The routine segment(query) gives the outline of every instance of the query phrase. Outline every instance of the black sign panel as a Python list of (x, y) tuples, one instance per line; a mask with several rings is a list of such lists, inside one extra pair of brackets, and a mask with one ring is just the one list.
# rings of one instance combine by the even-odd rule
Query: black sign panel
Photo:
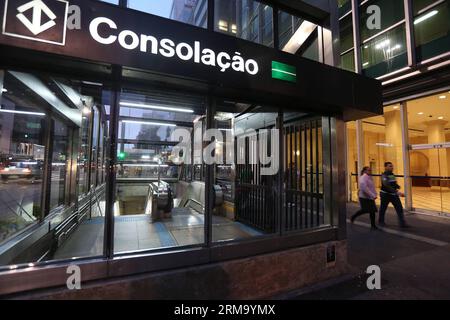
[(43, 1), (39, 0), (16, 0), (18, 1), (7, 0), (5, 4), (4, 13), (4, 17), (2, 33), (8, 36), (46, 43), (57, 45), (65, 45), (67, 17), (68, 15), (69, 2), (64, 0)]
[(0, 36), (0, 44), (8, 45), (84, 59), (142, 69), (157, 73), (201, 81), (221, 87), (244, 91), (252, 91), (292, 98), (293, 103), (309, 103), (328, 107), (336, 110), (348, 107), (378, 113), (381, 109), (381, 85), (376, 81), (247, 41), (178, 22), (92, 0), (45, 0), (0, 0), (2, 32)]

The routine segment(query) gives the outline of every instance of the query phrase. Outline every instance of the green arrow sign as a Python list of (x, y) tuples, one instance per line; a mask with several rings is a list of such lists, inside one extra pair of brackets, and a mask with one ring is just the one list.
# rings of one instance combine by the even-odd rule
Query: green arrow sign
[(272, 78), (281, 80), (295, 83), (297, 79), (297, 71), (295, 66), (288, 65), (280, 62), (274, 61), (272, 61)]

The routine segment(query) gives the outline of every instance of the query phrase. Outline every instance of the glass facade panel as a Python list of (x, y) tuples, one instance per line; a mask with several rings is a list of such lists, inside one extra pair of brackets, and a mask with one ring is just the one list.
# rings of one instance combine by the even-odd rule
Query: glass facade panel
[(254, 0), (215, 0), (215, 16), (214, 27), (216, 31), (271, 47), (273, 47), (273, 11), (272, 7)]
[(414, 15), (418, 15), (420, 14), (430, 6), (435, 3), (439, 1), (435, 0), (412, 0), (413, 5), (413, 9)]
[[(279, 147), (274, 147), (271, 135), (263, 136), (261, 131), (275, 128), (278, 114), (277, 109), (259, 106), (248, 112), (240, 114), (238, 109), (243, 109), (242, 103), (238, 108), (239, 103), (225, 102), (219, 104), (215, 119), (216, 127), (221, 133), (224, 138), (216, 142), (216, 156), (220, 158), (215, 169), (215, 188), (225, 190), (223, 199), (215, 201), (212, 234), (215, 242), (245, 239), (274, 233), (277, 229), (278, 217), (276, 185), (279, 172), (279, 167), (274, 166), (274, 159), (268, 161), (274, 168), (275, 173), (263, 174), (262, 171), (267, 170), (261, 163), (259, 150), (263, 147), (267, 151), (264, 156), (268, 159), (279, 155)], [(237, 162), (233, 161), (236, 156)], [(278, 148), (275, 152), (273, 148)]]
[(392, 72), (407, 66), (407, 54), (405, 29), (404, 24), (379, 36), (362, 45), (362, 59), (363, 73), (368, 76), (375, 78)]
[(450, 52), (450, 2), (447, 1), (415, 17), (414, 26), (414, 30), (417, 56), (419, 61), (422, 61), (439, 55), (443, 53)]
[(341, 53), (353, 48), (354, 44), (353, 37), (353, 33), (352, 16), (350, 15), (340, 20), (340, 51)]
[(450, 93), (444, 93), (410, 101), (407, 102), (408, 110), (409, 138), (409, 142), (411, 146), (410, 157), (410, 169), (412, 189), (412, 195), (413, 207), (420, 211), (450, 212), (450, 182), (448, 178), (450, 175), (450, 150), (447, 145), (450, 141), (450, 127), (449, 123), (450, 117)]
[(317, 25), (308, 21), (285, 12), (280, 10), (279, 13), (279, 28), (278, 32), (279, 36), (280, 48), (282, 51), (301, 56), (308, 59), (320, 62), (320, 56), (319, 29)]
[[(116, 192), (116, 199), (114, 207), (115, 227), (114, 248), (117, 253), (204, 244), (204, 223), (206, 189), (202, 154), (200, 150), (193, 151), (191, 146), (180, 153), (175, 147), (180, 141), (172, 135), (176, 129), (183, 130), (189, 140), (193, 139), (202, 146), (202, 135), (206, 127), (206, 99), (201, 96), (186, 95), (174, 92), (153, 90), (139, 91), (127, 89), (121, 92), (118, 138), (119, 143), (117, 152), (118, 164)], [(198, 179), (193, 179), (193, 173), (190, 169), (192, 161), (201, 167)]]
[(42, 194), (43, 172), (46, 148), (45, 137), (46, 119), (45, 112), (37, 102), (21, 98), (23, 94), (30, 95), (30, 89), (23, 88), (20, 82), (11, 74), (0, 70), (0, 101), (1, 105), (0, 114), (0, 174), (1, 178), (0, 191), (0, 244), (40, 219), (42, 215)]
[(338, 0), (339, 16), (342, 16), (350, 11), (351, 11), (351, 1), (349, 0)]
[[(103, 90), (102, 84), (87, 84), (81, 81), (43, 75), (6, 70), (0, 72), (1, 101), (0, 116), (0, 172), (2, 180), (0, 191), (0, 265), (17, 264), (103, 255), (103, 230), (105, 211), (105, 195), (104, 174), (98, 177), (95, 188), (89, 188), (88, 180), (95, 166), (104, 167), (105, 154), (97, 157), (102, 160), (91, 167), (90, 164), (92, 141), (101, 141), (96, 150), (106, 150), (107, 139), (92, 136), (102, 134), (91, 129), (100, 125), (92, 125), (93, 120), (99, 122), (106, 117), (102, 113), (105, 104), (109, 105), (110, 92)], [(95, 105), (99, 116), (90, 116)], [(108, 129), (105, 129), (104, 135), (108, 136)]]
[(139, 0), (128, 0), (128, 7), (137, 10), (170, 19), (200, 27), (205, 28), (207, 27), (207, 0), (172, 0), (174, 1), (160, 0), (145, 1)]
[[(363, 120), (362, 124), (364, 149), (364, 164), (361, 166), (369, 166), (372, 170), (376, 187), (379, 188), (381, 185), (380, 175), (384, 172), (384, 162), (392, 162), (394, 166), (394, 174), (397, 175), (397, 181), (403, 190), (404, 183), (403, 172), (404, 174), (403, 159), (402, 132), (400, 106), (396, 105), (384, 108), (384, 115)], [(354, 176), (353, 179), (356, 180), (358, 176)], [(404, 202), (404, 198), (401, 198), (402, 202)]]
[(119, 0), (100, 0), (100, 1), (109, 3), (118, 5), (119, 4)]
[(52, 136), (53, 137), (52, 156), (51, 188), (50, 189), (50, 209), (53, 209), (59, 206), (67, 203), (66, 192), (66, 186), (67, 168), (69, 164), (69, 146), (70, 140), (69, 133), (69, 129), (65, 124), (58, 120), (54, 120)]
[[(364, 41), (369, 38), (375, 35), (397, 23), (404, 19), (404, 0), (376, 0), (374, 1), (369, 1), (360, 7), (360, 25), (361, 41)], [(381, 10), (381, 29), (369, 28), (368, 23), (371, 19), (371, 15), (374, 13), (367, 13), (367, 8), (372, 5), (377, 5)]]
[(354, 52), (353, 50), (341, 56), (341, 64), (340, 66), (342, 69), (354, 72), (355, 70), (355, 59)]

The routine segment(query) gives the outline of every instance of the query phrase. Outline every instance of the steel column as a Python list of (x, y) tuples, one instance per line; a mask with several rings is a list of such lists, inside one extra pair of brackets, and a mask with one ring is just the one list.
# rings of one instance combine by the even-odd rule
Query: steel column
[(410, 166), (409, 143), (409, 134), (408, 129), (409, 127), (408, 122), (407, 103), (406, 101), (401, 104), (400, 108), (401, 116), (402, 144), (402, 153), (404, 173), (404, 180), (405, 206), (406, 210), (411, 210), (413, 205), (412, 200), (412, 183), (410, 171)]

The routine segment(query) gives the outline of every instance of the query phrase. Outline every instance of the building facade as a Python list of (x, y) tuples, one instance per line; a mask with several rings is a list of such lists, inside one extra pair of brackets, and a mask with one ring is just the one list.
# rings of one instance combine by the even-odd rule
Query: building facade
[[(104, 298), (204, 299), (209, 298), (263, 298), (343, 275), (346, 271), (346, 219), (345, 158), (341, 150), (345, 145), (345, 122), (381, 114), (381, 84), (376, 80), (335, 68), (338, 55), (334, 47), (337, 38), (336, 5), (315, 7), (306, 2), (266, 1), (202, 1), (172, 1), (15, 0), (0, 1), (2, 32), (0, 36), (0, 174), (2, 178), (0, 189), (0, 293), (1, 297)], [(78, 272), (81, 290), (67, 280)], [(31, 17), (38, 11), (41, 21)]]
[[(382, 173), (384, 162), (389, 161), (394, 164), (396, 173), (406, 194), (403, 200), (407, 209), (415, 212), (446, 214), (450, 212), (449, 170), (450, 90), (450, 1), (400, 0), (387, 1), (381, 0), (357, 1), (343, 0), (339, 2), (341, 68), (377, 79), (383, 82), (384, 115), (347, 123), (348, 200), (357, 201), (357, 173), (365, 166), (370, 166), (377, 177)], [(379, 20), (381, 29), (371, 26)]]

